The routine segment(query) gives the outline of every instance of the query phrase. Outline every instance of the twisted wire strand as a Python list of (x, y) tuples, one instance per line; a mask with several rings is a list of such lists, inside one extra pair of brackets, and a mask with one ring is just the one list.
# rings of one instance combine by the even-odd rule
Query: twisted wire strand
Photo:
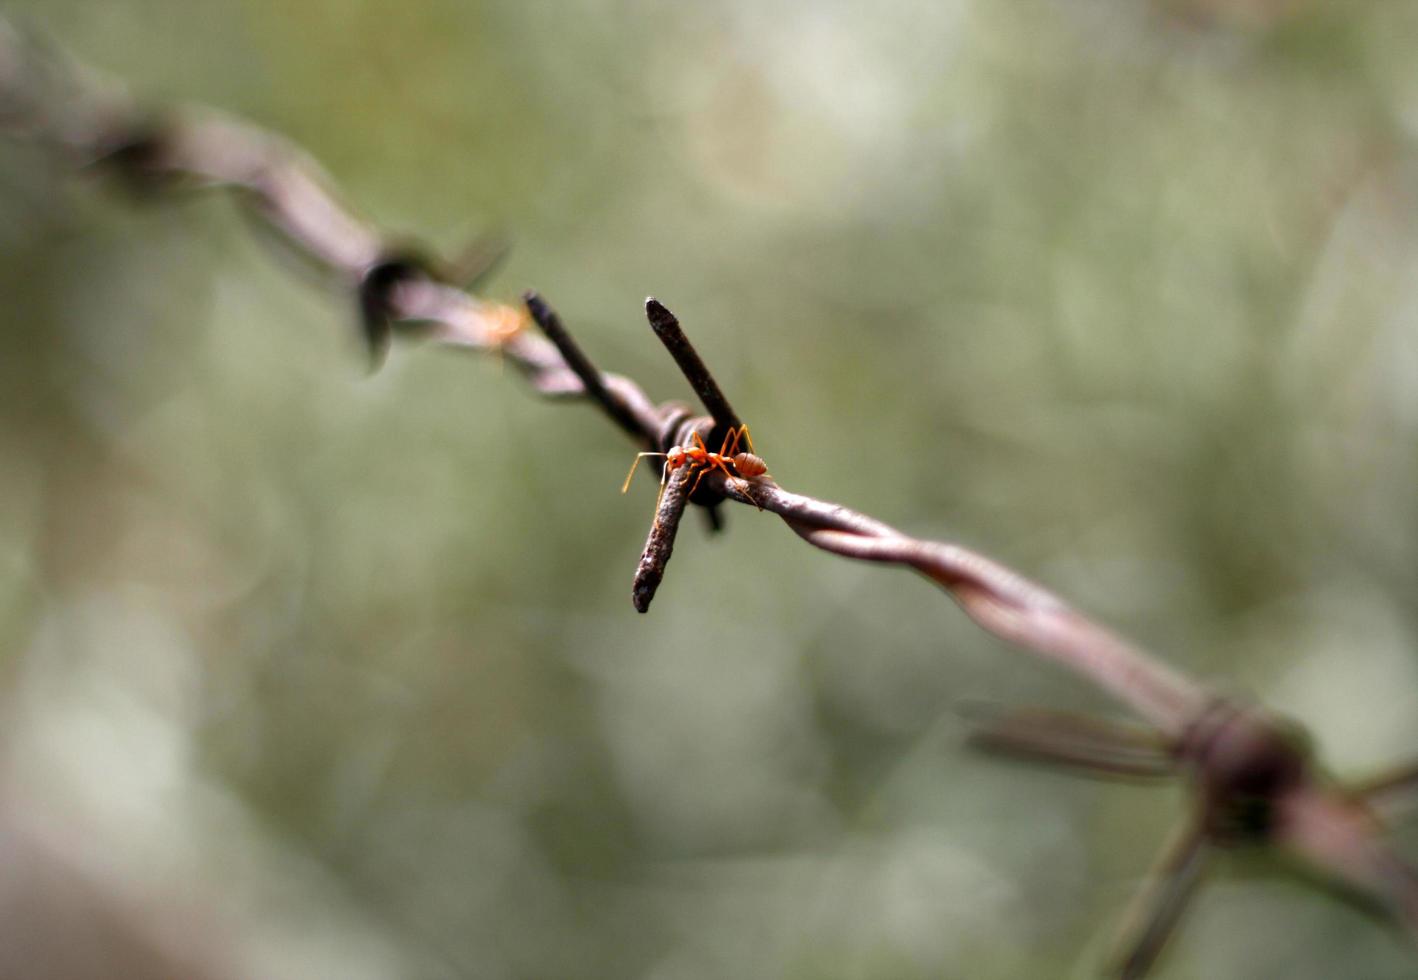
[[(328, 175), (310, 157), (285, 140), (248, 123), (191, 108), (156, 119), (141, 112), (123, 96), (83, 89), (71, 111), (55, 115), (69, 120), (62, 132), (47, 135), (69, 158), (120, 171), (151, 189), (225, 189), (296, 249), (368, 299), (394, 326), (420, 326), (427, 342), (472, 351), (497, 351), (539, 394), (553, 399), (591, 399), (637, 441), (662, 450), (677, 406), (657, 405), (629, 377), (596, 372), (591, 386), (585, 379), (589, 361), (578, 372), (552, 341), (523, 332), (505, 340), (497, 335), (487, 301), (439, 278), (435, 262), (410, 256), (341, 202)], [(809, 544), (837, 555), (914, 568), (944, 587), (984, 629), (1077, 671), (1169, 734), (1178, 734), (1203, 696), (1199, 688), (1019, 574), (994, 561), (955, 545), (917, 539), (847, 507), (769, 486), (756, 487), (751, 498), (717, 474), (702, 481), (705, 493), (774, 511)], [(0, 104), (8, 93), (3, 87), (16, 73), (0, 73)], [(664, 308), (651, 301), (652, 321)], [(528, 297), (535, 314), (541, 299)], [(11, 51), (8, 62), (23, 59)]]
[[(46, 145), (67, 165), (114, 171), (143, 192), (172, 193), (192, 189), (225, 189), (288, 247), (353, 292), (362, 313), (366, 333), (376, 354), (396, 330), (451, 349), (497, 353), (521, 373), (535, 392), (550, 399), (589, 399), (634, 440), (652, 451), (688, 443), (690, 431), (721, 435), (739, 419), (669, 312), (652, 299), (646, 307), (653, 328), (712, 415), (695, 419), (681, 402), (656, 404), (633, 379), (596, 370), (544, 299), (528, 293), (525, 304), (547, 337), (503, 331), (498, 307), (455, 283), (437, 261), (380, 232), (342, 203), (319, 164), (289, 142), (250, 123), (192, 107), (156, 118), (139, 110), (117, 85), (27, 40), (0, 20), (0, 131)], [(725, 499), (774, 513), (811, 546), (838, 556), (914, 569), (948, 592), (971, 619), (988, 632), (1071, 670), (1123, 703), (1157, 729), (1165, 742), (1178, 746), (1215, 699), (1208, 691), (1007, 566), (958, 545), (916, 538), (848, 507), (785, 490), (765, 476), (748, 482), (710, 471), (689, 496), (691, 467), (675, 470), (666, 484), (636, 576), (635, 603), (643, 611), (664, 573), (681, 513), (691, 501), (711, 509)], [(1383, 827), (1358, 793), (1343, 794), (1317, 778), (1277, 796), (1277, 820), (1270, 841), (1381, 900), (1411, 936), (1418, 937), (1418, 874), (1380, 839)], [(1126, 975), (1142, 975), (1178, 914), (1185, 895), (1167, 901), (1145, 931)], [(1418, 785), (1411, 766), (1369, 785), (1375, 799)]]

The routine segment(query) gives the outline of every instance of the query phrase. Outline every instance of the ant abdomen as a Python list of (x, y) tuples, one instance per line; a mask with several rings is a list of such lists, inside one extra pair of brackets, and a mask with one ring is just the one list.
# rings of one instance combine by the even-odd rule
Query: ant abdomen
[(767, 466), (763, 459), (753, 453), (743, 452), (733, 456), (732, 461), (739, 476), (745, 478), (751, 478), (763, 475), (767, 472)]

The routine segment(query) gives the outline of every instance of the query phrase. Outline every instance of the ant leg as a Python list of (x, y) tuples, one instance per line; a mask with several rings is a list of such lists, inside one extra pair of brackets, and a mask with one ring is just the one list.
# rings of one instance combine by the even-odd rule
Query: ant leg
[(712, 469), (712, 465), (708, 463), (702, 463), (700, 467), (699, 471), (691, 487), (686, 499), (692, 498), (704, 476), (708, 472)]
[(743, 442), (747, 447), (749, 453), (756, 454), (750, 434), (748, 425), (745, 423), (740, 426), (739, 432)]
[[(637, 454), (636, 458), (622, 486), (622, 494), (627, 492), (637, 468), (642, 459), (647, 456), (665, 456), (668, 454), (653, 452), (642, 452)], [(662, 487), (664, 481), (662, 477)]]
[[(666, 477), (662, 476), (655, 506), (656, 521), (658, 522), (658, 515), (659, 511), (667, 485)], [(665, 471), (668, 472), (668, 466)]]
[(666, 464), (662, 471), (662, 476), (655, 509), (656, 517), (656, 522), (658, 525), (658, 515), (671, 471), (675, 468), (667, 460)]
[(725, 434), (719, 453), (721, 457), (728, 458), (733, 456), (737, 450), (739, 440), (738, 429), (731, 429)]
[(735, 478), (735, 482), (739, 487), (740, 491), (753, 502), (757, 509), (761, 511), (764, 509), (762, 504), (751, 491), (751, 485), (746, 479), (740, 478)]
[(728, 478), (744, 496), (754, 503), (757, 509), (761, 511), (764, 509), (762, 505), (752, 492), (750, 483), (747, 479), (730, 474)]
[(763, 506), (753, 494), (749, 482), (743, 478), (730, 475), (728, 479), (741, 494), (746, 497), (762, 512)]
[(762, 506), (753, 495), (746, 480), (737, 476), (730, 470), (721, 456), (705, 466), (705, 470), (715, 466), (723, 472), (727, 480), (736, 487), (756, 505), (762, 511)]
[[(731, 458), (738, 454), (741, 442), (747, 446), (748, 454), (754, 454), (754, 449), (748, 427), (745, 422), (732, 432), (733, 439), (731, 444), (719, 455)], [(749, 480), (743, 477), (734, 478), (730, 473), (730, 479), (734, 479), (741, 492), (751, 500), (759, 510), (763, 510), (763, 506), (751, 492)]]

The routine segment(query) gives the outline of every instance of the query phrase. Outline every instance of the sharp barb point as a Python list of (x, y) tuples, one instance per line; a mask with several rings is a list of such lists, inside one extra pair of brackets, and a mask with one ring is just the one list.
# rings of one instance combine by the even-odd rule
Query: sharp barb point
[(648, 297), (645, 304), (647, 318), (653, 330), (658, 333), (667, 328), (678, 325), (677, 318), (666, 307), (653, 297)]

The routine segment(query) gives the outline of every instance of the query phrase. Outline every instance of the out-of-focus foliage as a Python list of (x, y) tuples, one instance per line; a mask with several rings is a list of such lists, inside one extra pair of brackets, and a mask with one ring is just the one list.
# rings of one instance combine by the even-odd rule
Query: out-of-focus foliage
[[(105, 182), (58, 173), (31, 148), (0, 147), (0, 725), (0, 973), (24, 977), (1087, 978), (1181, 799), (1175, 791), (1077, 782), (966, 755), (954, 706), (962, 696), (1101, 709), (1101, 699), (1072, 679), (978, 632), (925, 583), (805, 549), (773, 519), (739, 507), (719, 540), (689, 522), (654, 611), (633, 614), (628, 581), (648, 521), (653, 482), (617, 495), (632, 449), (594, 412), (535, 401), (499, 363), (411, 348), (366, 380), (350, 297), (327, 293), (262, 246), (227, 200), (134, 200)], [(1418, 5), (1383, 1), (1133, 0), (802, 2), (192, 2), (31, 0), (10, 10), (154, 103), (209, 102), (285, 133), (320, 158), (365, 214), (449, 250), (485, 228), (509, 229), (518, 244), (492, 293), (542, 288), (604, 366), (637, 376), (657, 398), (686, 395), (638, 312), (651, 292), (678, 312), (746, 419), (780, 483), (860, 507), (921, 535), (959, 539), (1017, 565), (1177, 664), (1304, 718), (1335, 768), (1357, 773), (1412, 753), (1418, 740)], [(1412, 954), (1375, 922), (1291, 880), (1246, 863), (1217, 878), (1163, 965), (1163, 978), (1411, 976)]]

